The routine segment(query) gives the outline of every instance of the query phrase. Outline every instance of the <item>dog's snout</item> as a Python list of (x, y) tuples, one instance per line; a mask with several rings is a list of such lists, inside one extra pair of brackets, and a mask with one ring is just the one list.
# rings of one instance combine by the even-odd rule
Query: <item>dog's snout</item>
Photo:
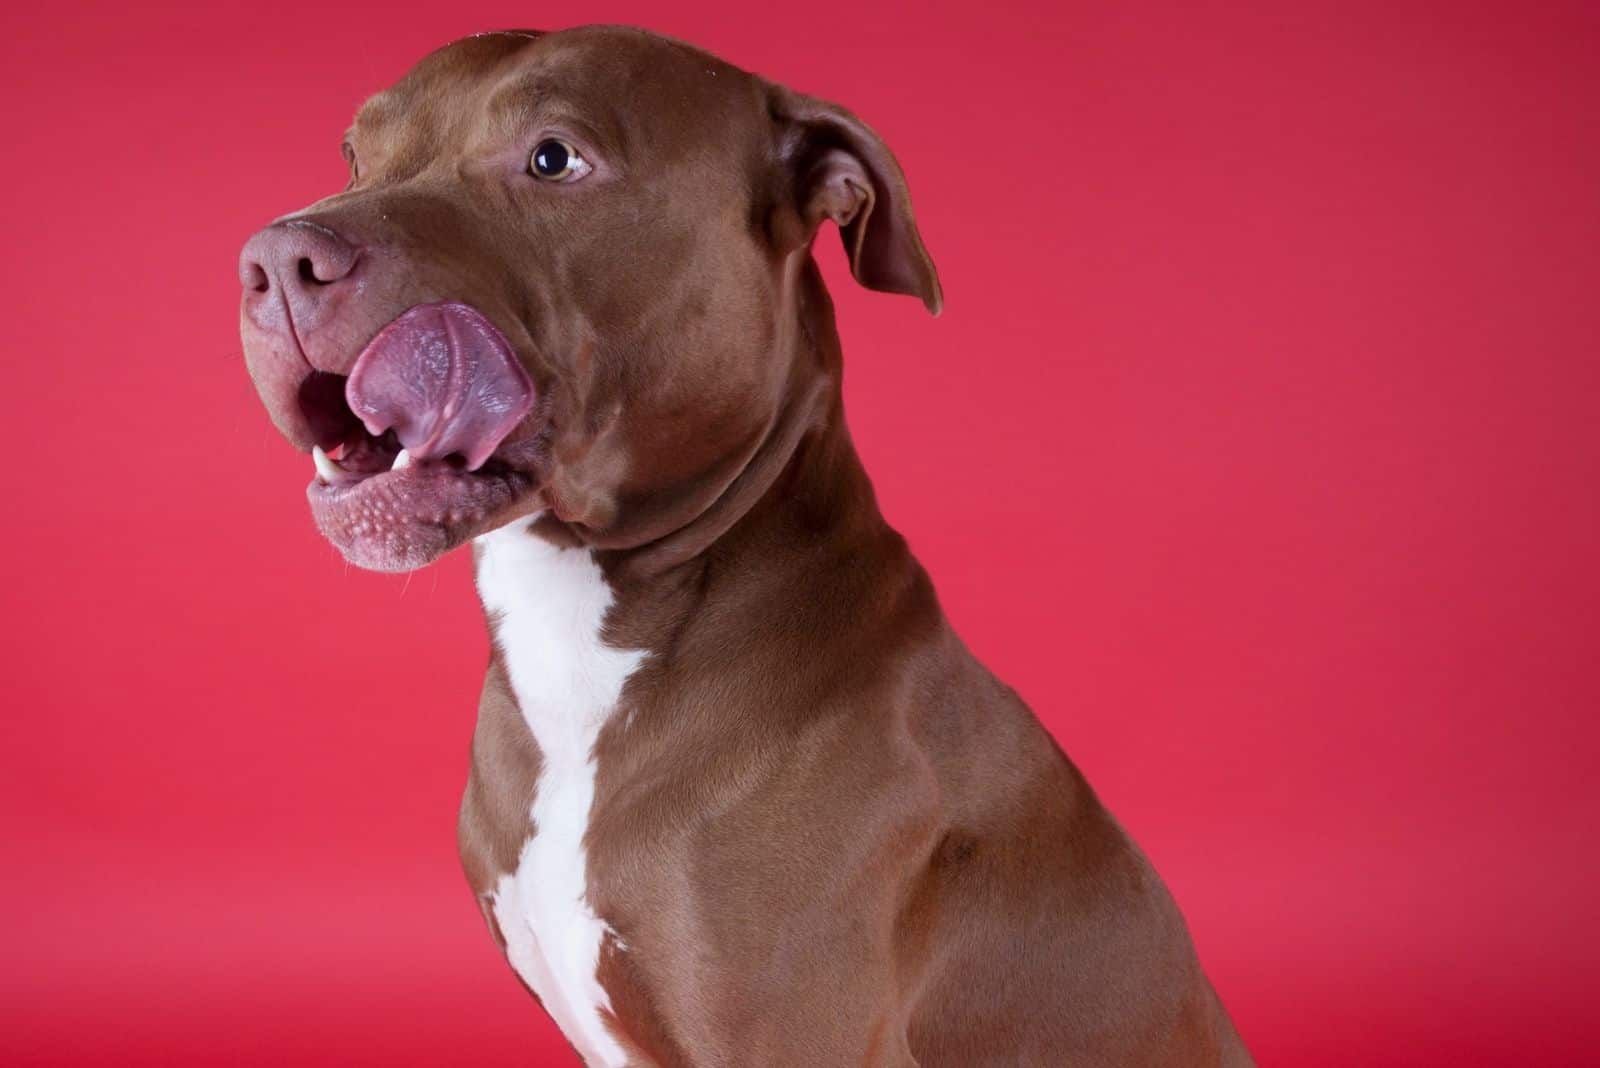
[(241, 253), (238, 268), (242, 288), (241, 327), (246, 363), (273, 421), (292, 443), (303, 448), (336, 442), (346, 433), (353, 418), (345, 406), (340, 389), (354, 356), (345, 340), (351, 331), (346, 297), (358, 288), (355, 282), (362, 261), (363, 249), (327, 225), (300, 218), (272, 224), (248, 239)]
[(261, 330), (295, 330), (302, 333), (314, 329), (328, 312), (331, 298), (342, 288), (339, 284), (350, 279), (360, 258), (360, 249), (331, 229), (309, 220), (294, 220), (269, 226), (250, 238), (241, 252), (239, 272), (246, 312)]

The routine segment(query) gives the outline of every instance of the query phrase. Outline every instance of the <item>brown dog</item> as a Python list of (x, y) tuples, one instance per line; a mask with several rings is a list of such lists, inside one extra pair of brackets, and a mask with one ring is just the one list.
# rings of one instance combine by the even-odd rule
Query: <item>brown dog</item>
[(936, 313), (942, 297), (895, 159), (849, 112), (768, 83), (687, 46), (630, 29), (478, 35), (441, 50), (364, 106), (346, 141), (349, 188), (257, 233), (242, 253), (243, 331), (249, 368), (275, 424), (318, 464), (309, 495), (316, 523), (350, 560), (373, 569), (413, 569), (472, 539), (493, 646), (460, 821), (461, 858), (493, 932), (514, 967), (590, 1065), (1248, 1065), (1250, 1059), (1199, 967), (1180, 916), (1154, 872), (1018, 697), (972, 658), (945, 621), (927, 576), (880, 514), (841, 417), (839, 339), (810, 243), (825, 220), (841, 228), (855, 278), (868, 287), (915, 296)]

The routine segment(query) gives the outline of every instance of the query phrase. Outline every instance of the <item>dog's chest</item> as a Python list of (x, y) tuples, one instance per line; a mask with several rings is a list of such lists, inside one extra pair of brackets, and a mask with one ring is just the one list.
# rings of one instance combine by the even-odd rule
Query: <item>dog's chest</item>
[(609, 929), (589, 905), (585, 840), (594, 793), (595, 767), (592, 752), (596, 738), (617, 707), (624, 684), (647, 653), (613, 648), (601, 641), (601, 631), (613, 594), (587, 550), (558, 548), (527, 533), (525, 520), (479, 539), (477, 586), (491, 618), (513, 694), (543, 759), (530, 814), (532, 826), (515, 871), (501, 875), (491, 905), (511, 963), (590, 1066), (624, 1065), (627, 1056), (601, 1021), (611, 1004), (595, 974), (602, 942)]

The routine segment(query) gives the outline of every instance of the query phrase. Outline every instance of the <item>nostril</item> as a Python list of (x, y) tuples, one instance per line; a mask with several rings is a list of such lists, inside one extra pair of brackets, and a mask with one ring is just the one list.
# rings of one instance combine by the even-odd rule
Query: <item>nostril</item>
[(320, 262), (309, 256), (304, 256), (298, 259), (296, 267), (299, 280), (306, 286), (325, 286), (341, 280), (350, 273), (350, 267), (324, 259)]
[(315, 315), (330, 287), (350, 277), (361, 259), (360, 250), (325, 226), (304, 219), (271, 225), (254, 235), (242, 250), (238, 266), (240, 282), (252, 305), (264, 304), (263, 298), (276, 298), (294, 318)]
[(259, 263), (251, 262), (246, 267), (245, 285), (250, 291), (258, 293), (267, 293), (270, 289), (270, 278), (266, 271)]

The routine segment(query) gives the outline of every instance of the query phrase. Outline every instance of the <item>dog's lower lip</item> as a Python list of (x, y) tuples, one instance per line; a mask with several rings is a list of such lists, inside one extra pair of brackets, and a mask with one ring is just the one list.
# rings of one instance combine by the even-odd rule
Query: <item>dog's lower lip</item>
[(382, 472), (362, 474), (346, 473), (335, 466), (336, 476), (329, 478), (321, 465), (332, 460), (318, 460), (318, 470), (308, 487), (308, 492), (328, 501), (337, 501), (380, 490), (405, 492), (406, 483), (415, 483), (412, 489), (419, 492), (438, 491), (458, 482), (465, 488), (472, 483), (502, 482), (517, 477), (510, 469), (491, 461), (474, 472), (446, 461), (416, 461), (402, 449), (391, 468)]
[(468, 472), (441, 461), (418, 462), (342, 484), (329, 484), (314, 478), (306, 490), (313, 518), (320, 531), (348, 560), (366, 568), (383, 571), (408, 570), (426, 564), (497, 520), (535, 485), (530, 475), (518, 468), (492, 460), (475, 472)]

